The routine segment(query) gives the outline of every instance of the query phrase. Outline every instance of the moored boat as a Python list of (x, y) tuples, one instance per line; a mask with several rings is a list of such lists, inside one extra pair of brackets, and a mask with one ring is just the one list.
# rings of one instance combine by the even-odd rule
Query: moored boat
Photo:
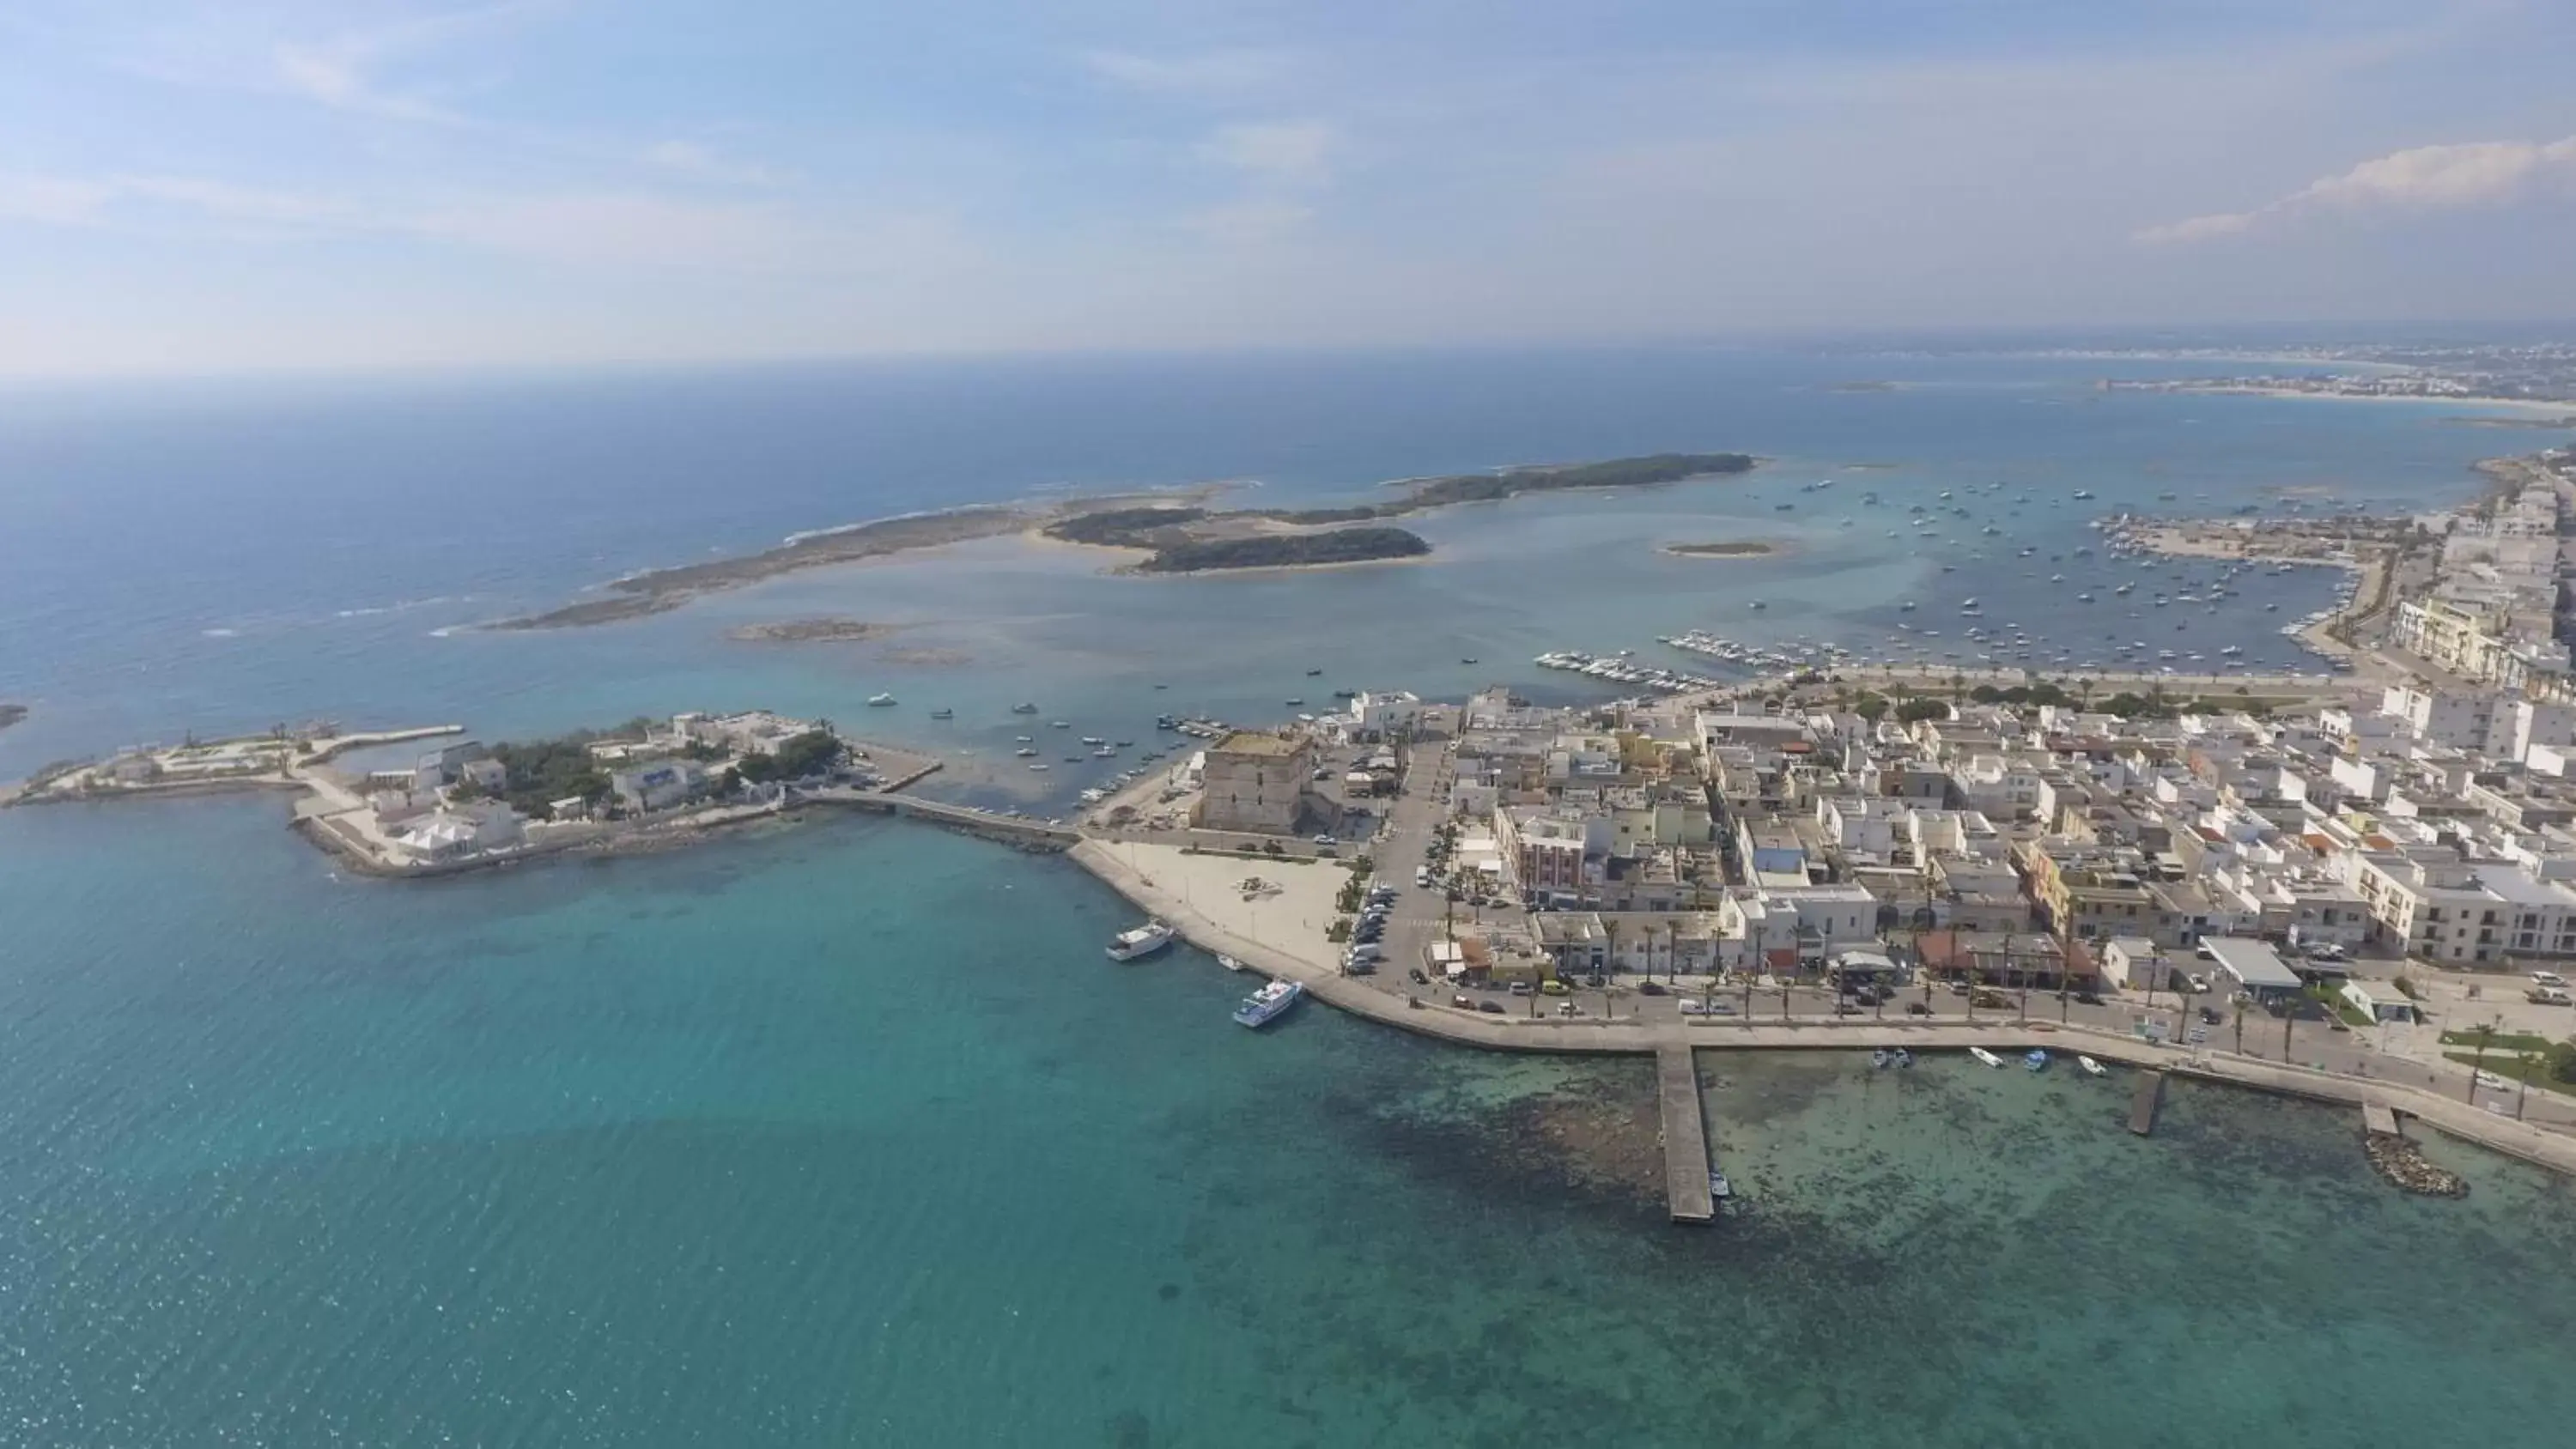
[(1242, 972), (1245, 968), (1244, 963), (1231, 955), (1220, 954), (1216, 957), (1217, 963), (1229, 972)]
[(887, 707), (894, 706), (897, 702), (896, 698), (890, 693), (879, 693), (869, 697), (866, 702), (869, 707)]
[(1109, 943), (1106, 952), (1111, 959), (1124, 962), (1149, 955), (1164, 948), (1175, 937), (1172, 928), (1158, 919), (1150, 919), (1145, 925), (1120, 934)]
[(1712, 1168), (1709, 1177), (1711, 1194), (1713, 1201), (1722, 1202), (1729, 1200), (1732, 1196), (1731, 1185), (1722, 1172)]
[(1286, 980), (1272, 980), (1243, 1000), (1232, 1016), (1237, 1023), (1255, 1029), (1265, 1026), (1290, 1009), (1305, 994), (1302, 983)]
[(1909, 1049), (1902, 1047), (1894, 1049), (1893, 1059), (1896, 1066), (1900, 1068), (1910, 1068), (1913, 1064), (1914, 1059)]
[(2026, 1069), (2033, 1072), (2043, 1071), (2049, 1063), (2049, 1056), (2046, 1050), (2041, 1048), (2033, 1048), (2024, 1054), (2023, 1063)]
[(2077, 1058), (2079, 1065), (2087, 1075), (2097, 1077), (2106, 1076), (2106, 1069), (2097, 1061), (2088, 1055), (2079, 1054)]
[(1970, 1047), (1969, 1054), (1982, 1064), (1991, 1068), (1999, 1068), (2003, 1066), (2003, 1060), (1991, 1052), (1981, 1047)]
[(1874, 1068), (1884, 1069), (1891, 1065), (1893, 1059), (1890, 1052), (1884, 1048), (1874, 1049), (1871, 1055), (1871, 1063)]

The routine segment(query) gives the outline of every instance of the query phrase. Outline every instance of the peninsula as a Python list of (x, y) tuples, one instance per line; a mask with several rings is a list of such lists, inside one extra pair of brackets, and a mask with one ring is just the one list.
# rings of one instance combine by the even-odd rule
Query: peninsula
[(1152, 556), (1131, 567), (1142, 574), (1350, 563), (1426, 555), (1430, 544), (1403, 529), (1326, 531), (1340, 525), (1378, 521), (1465, 503), (1492, 502), (1532, 493), (1641, 487), (1752, 471), (1762, 460), (1743, 453), (1666, 453), (1584, 463), (1532, 465), (1397, 481), (1397, 496), (1382, 502), (1307, 509), (1209, 510), (1217, 486), (1034, 503), (973, 505), (800, 534), (756, 555), (643, 571), (608, 583), (604, 595), (485, 627), (510, 630), (582, 627), (644, 617), (676, 609), (698, 597), (802, 570), (1029, 532), (1072, 543), (1147, 550)]

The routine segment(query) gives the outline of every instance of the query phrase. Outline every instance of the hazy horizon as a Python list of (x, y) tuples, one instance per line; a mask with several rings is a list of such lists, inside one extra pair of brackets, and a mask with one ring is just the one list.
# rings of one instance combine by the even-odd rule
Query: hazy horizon
[(782, 2), (755, 15), (675, 0), (613, 6), (594, 0), (277, 0), (222, 8), (149, 0), (104, 15), (70, 0), (33, 0), (0, 17), (0, 376), (703, 365), (934, 356), (1771, 342), (1923, 332), (2479, 326), (2576, 315), (2576, 105), (2557, 60), (2576, 51), (2576, 12), (2528, 0), (2427, 8), (2378, 0), (2190, 0), (2139, 14), (2035, 0), (1929, 7), (1893, 0), (1518, 7), (1072, 3), (1034, 14), (977, 0), (936, 8)]

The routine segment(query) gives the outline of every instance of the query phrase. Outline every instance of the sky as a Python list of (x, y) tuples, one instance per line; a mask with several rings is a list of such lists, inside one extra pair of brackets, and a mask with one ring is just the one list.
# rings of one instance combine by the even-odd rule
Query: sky
[(972, 0), (9, 0), (0, 7), (0, 374), (19, 376), (688, 362), (837, 356), (1722, 339), (1788, 332), (2576, 317), (2576, 4), (2565, 0), (1584, 0), (1055, 0), (1043, 5)]

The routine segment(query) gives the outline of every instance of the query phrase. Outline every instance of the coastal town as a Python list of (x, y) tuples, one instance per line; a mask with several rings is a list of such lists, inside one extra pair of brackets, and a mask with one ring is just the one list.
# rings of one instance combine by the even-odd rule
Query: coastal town
[(1498, 1049), (1674, 1054), (1710, 1047), (1849, 1047), (1883, 1066), (1937, 1048), (2177, 1073), (2404, 1112), (2552, 1167), (2576, 1168), (2576, 838), (2576, 696), (2563, 607), (2576, 574), (2576, 452), (2561, 449), (2491, 467), (2487, 497), (2457, 512), (2397, 519), (2284, 511), (2211, 520), (2112, 517), (2103, 529), (2115, 554), (2349, 569), (2339, 607), (2285, 627), (2329, 662), (2312, 674), (2178, 670), (2149, 656), (2068, 665), (1989, 636), (1975, 659), (1739, 650), (1705, 633), (1664, 642), (1715, 663), (1700, 672), (1555, 651), (1534, 662), (1639, 692), (1591, 703), (1539, 705), (1504, 685), (1445, 702), (1402, 691), (1338, 690), (1334, 708), (1269, 726), (1163, 715), (1155, 748), (1086, 737), (1080, 752), (1128, 762), (1067, 815), (924, 796), (913, 787), (961, 760), (853, 739), (829, 722), (759, 711), (681, 714), (548, 740), (483, 744), (454, 724), (365, 734), (318, 723), (241, 739), (140, 747), (40, 772), (10, 803), (93, 801), (220, 789), (291, 789), (295, 828), (363, 874), (415, 878), (509, 865), (569, 851), (653, 848), (818, 806), (868, 807), (1063, 852), (1149, 913), (1108, 954), (1141, 962), (1181, 939), (1268, 981), (1236, 1016), (1266, 1026), (1305, 996), (1408, 1030)]

